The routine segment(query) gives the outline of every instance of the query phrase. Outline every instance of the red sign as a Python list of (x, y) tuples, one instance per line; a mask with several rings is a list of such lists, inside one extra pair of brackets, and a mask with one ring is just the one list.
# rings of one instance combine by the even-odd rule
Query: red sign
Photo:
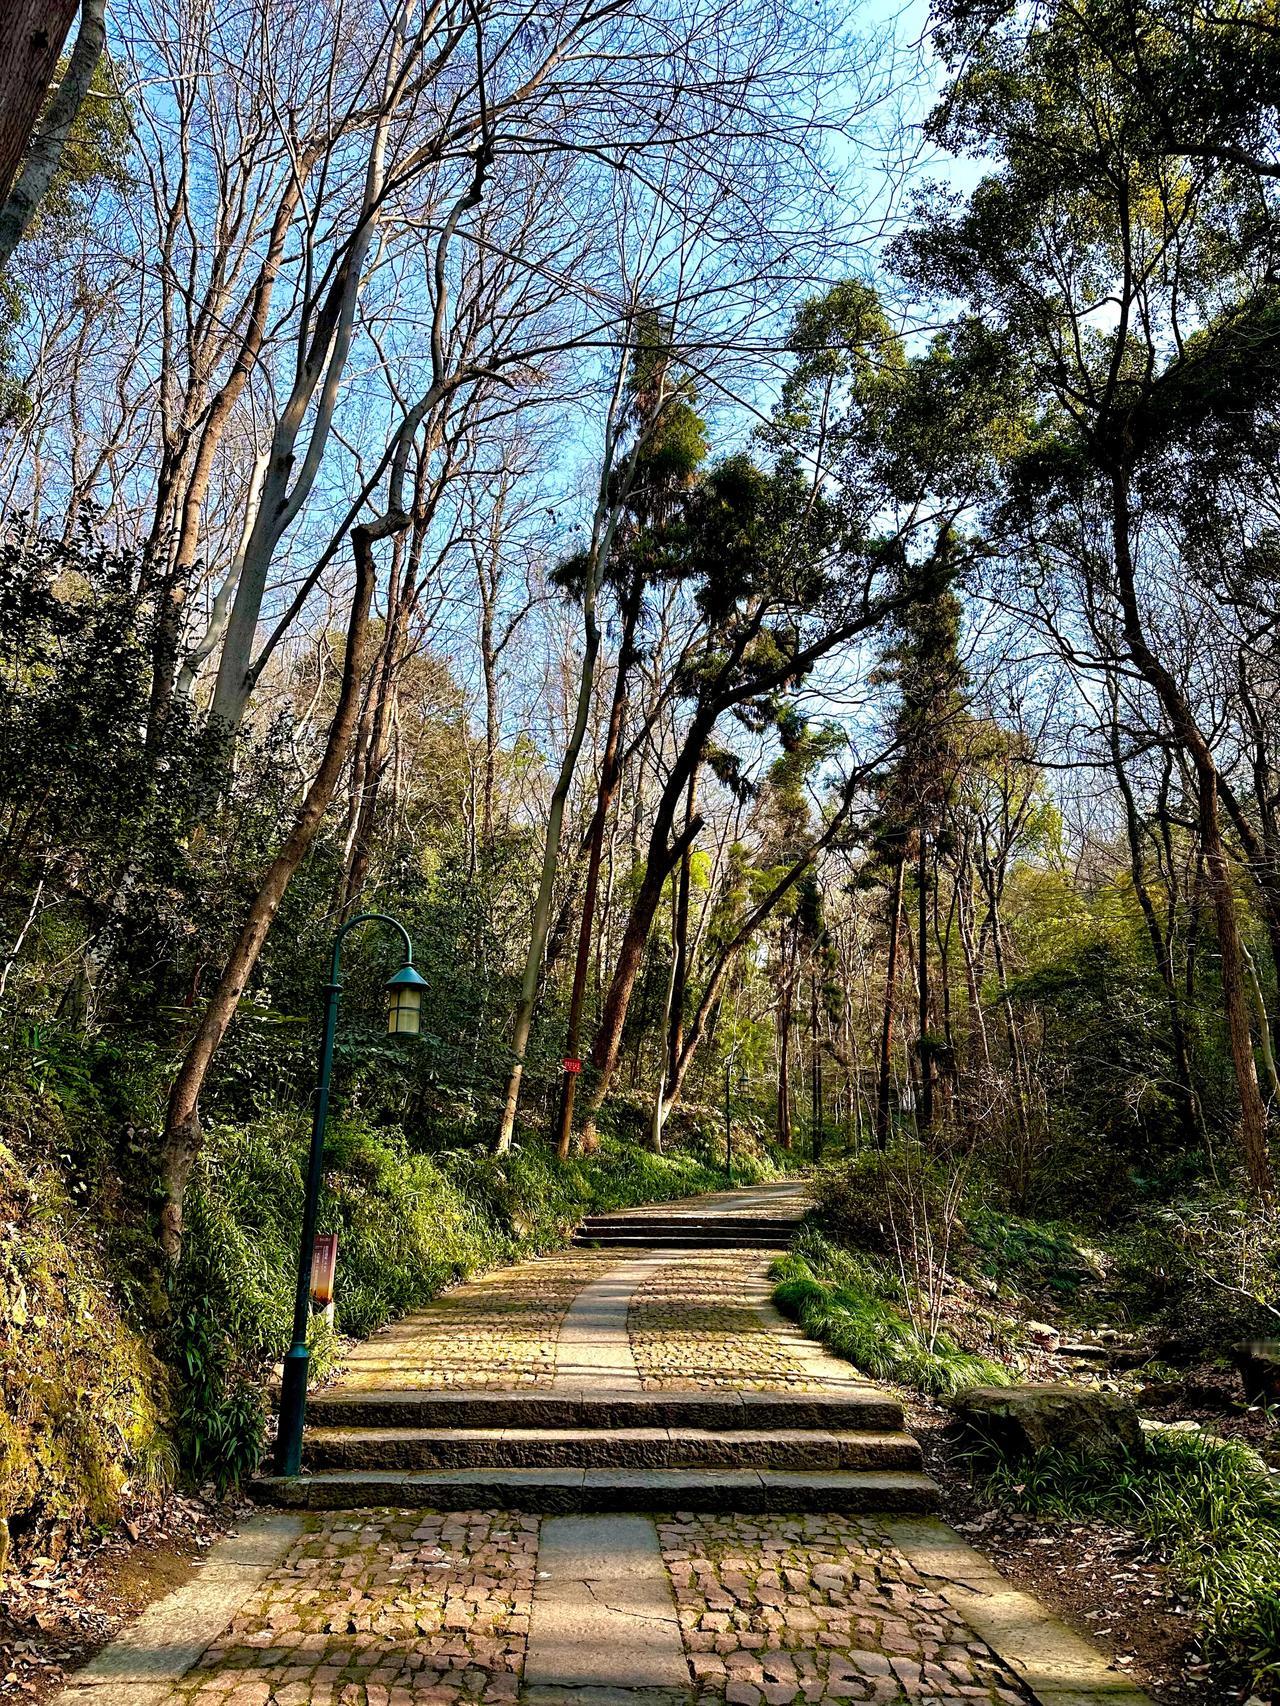
[(563, 1061), (563, 1070), (570, 1075), (580, 1073), (582, 1064), (580, 1059), (566, 1058)]

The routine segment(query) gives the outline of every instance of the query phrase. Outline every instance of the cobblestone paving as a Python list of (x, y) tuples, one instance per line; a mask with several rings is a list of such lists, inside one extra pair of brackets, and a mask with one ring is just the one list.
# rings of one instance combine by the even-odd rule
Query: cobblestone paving
[(872, 1520), (824, 1515), (808, 1517), (683, 1516), (657, 1522), (700, 1702), (742, 1706), (799, 1702), (927, 1702), (934, 1706), (1026, 1706), (1033, 1699), (892, 1546)]
[(754, 1302), (770, 1258), (757, 1252), (726, 1252), (701, 1256), (658, 1269), (633, 1296), (628, 1323), (632, 1352), (645, 1389), (764, 1389), (815, 1390), (822, 1387), (788, 1343), (769, 1328)]
[(429, 1388), (495, 1390), (548, 1387), (555, 1376), (556, 1346), (561, 1322), (578, 1289), (617, 1263), (617, 1253), (607, 1251), (572, 1251), (528, 1261), (456, 1287), (421, 1311), (407, 1317), (353, 1349), (332, 1389), (342, 1391)]
[(309, 1516), (307, 1531), (236, 1617), (226, 1633), (174, 1691), (165, 1706), (453, 1706), (508, 1706), (516, 1700), (527, 1640), (536, 1558), (539, 1519), (514, 1513), (472, 1512), (446, 1515), (377, 1510)]

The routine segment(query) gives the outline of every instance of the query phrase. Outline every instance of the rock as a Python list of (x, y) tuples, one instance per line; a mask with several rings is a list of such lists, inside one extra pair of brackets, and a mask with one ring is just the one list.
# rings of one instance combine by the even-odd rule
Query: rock
[(1232, 1347), (1229, 1357), (1240, 1376), (1246, 1400), (1250, 1405), (1261, 1401), (1270, 1404), (1280, 1402), (1280, 1340), (1253, 1340), (1240, 1343)]
[(952, 1404), (959, 1425), (1006, 1456), (1021, 1457), (1049, 1447), (1084, 1456), (1110, 1456), (1139, 1455), (1142, 1450), (1142, 1437), (1135, 1405), (1118, 1393), (1061, 1383), (976, 1388), (962, 1394)]
[(1104, 1344), (1085, 1341), (1079, 1341), (1059, 1344), (1059, 1354), (1067, 1358), (1100, 1362), (1109, 1362), (1111, 1353)]
[(1057, 1349), (1061, 1340), (1061, 1335), (1058, 1329), (1049, 1323), (1028, 1320), (1024, 1325), (1025, 1331), (1031, 1340), (1051, 1352)]
[(1144, 1408), (1162, 1408), (1185, 1402), (1187, 1397), (1187, 1386), (1183, 1381), (1169, 1380), (1152, 1382), (1143, 1386), (1137, 1394), (1137, 1403)]

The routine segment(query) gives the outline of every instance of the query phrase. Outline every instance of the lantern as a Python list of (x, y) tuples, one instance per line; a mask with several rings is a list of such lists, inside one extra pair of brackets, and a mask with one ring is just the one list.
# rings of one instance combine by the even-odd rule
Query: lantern
[(386, 986), (388, 994), (388, 1032), (392, 1034), (418, 1035), (420, 1028), (421, 1001), (426, 982), (411, 964), (407, 963), (389, 979)]

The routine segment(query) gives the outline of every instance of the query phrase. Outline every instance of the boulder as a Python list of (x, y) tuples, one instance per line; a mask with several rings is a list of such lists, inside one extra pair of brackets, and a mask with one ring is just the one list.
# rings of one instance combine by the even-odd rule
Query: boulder
[(1048, 1383), (976, 1388), (957, 1396), (951, 1408), (964, 1431), (1008, 1457), (1022, 1457), (1050, 1448), (1077, 1455), (1118, 1457), (1141, 1454), (1142, 1438), (1137, 1411), (1132, 1403), (1118, 1393), (1065, 1383)]
[(1230, 1357), (1240, 1376), (1246, 1401), (1251, 1405), (1260, 1402), (1271, 1404), (1280, 1403), (1280, 1340), (1251, 1340), (1232, 1346)]

